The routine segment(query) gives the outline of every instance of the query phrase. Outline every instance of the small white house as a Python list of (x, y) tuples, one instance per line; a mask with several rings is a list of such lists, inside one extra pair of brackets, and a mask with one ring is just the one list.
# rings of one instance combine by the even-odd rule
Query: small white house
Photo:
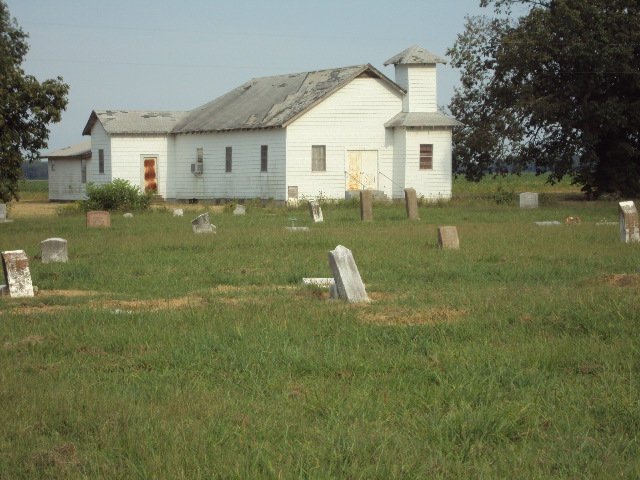
[(451, 196), (451, 153), (452, 129), (460, 123), (436, 110), (436, 65), (446, 61), (416, 45), (386, 61), (385, 65), (395, 64), (395, 83), (369, 64), (318, 71), (257, 78), (192, 111), (170, 112), (93, 110), (82, 134), (91, 136), (91, 157), (86, 162), (86, 180), (100, 185), (120, 177), (146, 189), (155, 189), (164, 199), (203, 200), (266, 198), (282, 201), (321, 197), (344, 198), (350, 191), (373, 189), (393, 198), (403, 197), (405, 187), (413, 187), (421, 197), (439, 198)]
[(49, 201), (55, 201), (81, 200), (85, 197), (85, 188), (87, 181), (87, 164), (91, 158), (91, 140), (86, 140), (77, 144), (47, 154), (43, 157), (48, 158), (48, 169)]

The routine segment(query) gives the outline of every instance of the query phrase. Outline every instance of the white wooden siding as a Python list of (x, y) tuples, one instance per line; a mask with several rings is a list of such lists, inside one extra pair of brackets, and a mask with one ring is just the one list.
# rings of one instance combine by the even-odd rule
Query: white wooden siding
[[(379, 171), (392, 178), (393, 152), (393, 136), (384, 127), (384, 123), (400, 112), (402, 104), (401, 93), (394, 90), (380, 80), (367, 77), (361, 77), (354, 80), (293, 122), (287, 128), (287, 186), (299, 186), (299, 197), (309, 197), (345, 198), (345, 161), (348, 150), (378, 150)], [(311, 145), (326, 145), (326, 172), (311, 172)], [(392, 183), (383, 176), (379, 176), (378, 183), (379, 188), (390, 196)]]
[[(406, 187), (414, 187), (418, 195), (428, 198), (451, 198), (452, 179), (451, 128), (427, 128), (425, 129), (406, 129)], [(419, 170), (420, 144), (433, 144), (433, 170)]]
[[(282, 201), (286, 201), (285, 168), (285, 155), (286, 133), (284, 129), (273, 129), (238, 132), (195, 134), (178, 134), (175, 139), (175, 157), (171, 191), (176, 192), (169, 198), (188, 199), (196, 198), (200, 199), (235, 198), (244, 199), (260, 197)], [(196, 153), (198, 148), (203, 148), (204, 154), (203, 176), (196, 176), (191, 173), (191, 164), (196, 162)], [(268, 172), (261, 172), (261, 145), (268, 145)], [(232, 172), (225, 172), (226, 147), (232, 147)]]
[[(81, 200), (86, 198), (85, 191), (85, 185), (81, 183), (81, 160), (77, 159), (61, 159), (57, 158), (48, 160), (48, 168), (49, 200), (56, 201)], [(55, 161), (55, 172), (51, 169), (52, 161)]]
[[(119, 178), (127, 180), (132, 184), (144, 189), (144, 183), (142, 161), (142, 156), (153, 156), (157, 157), (156, 168), (158, 187), (158, 193), (163, 197), (167, 198), (168, 163), (171, 161), (169, 157), (169, 140), (167, 135), (147, 135), (143, 136), (125, 135), (113, 135), (111, 141), (111, 159), (110, 166), (112, 178)], [(106, 159), (105, 159), (105, 174), (107, 170)]]
[[(111, 136), (105, 131), (100, 122), (95, 122), (91, 131), (91, 160), (87, 160), (87, 182), (92, 182), (98, 185), (108, 183), (112, 180), (111, 163)], [(104, 149), (104, 173), (99, 173), (99, 150)]]
[(407, 95), (404, 97), (402, 111), (407, 112), (437, 112), (436, 85), (436, 65), (396, 65), (396, 81), (401, 87), (407, 91)]

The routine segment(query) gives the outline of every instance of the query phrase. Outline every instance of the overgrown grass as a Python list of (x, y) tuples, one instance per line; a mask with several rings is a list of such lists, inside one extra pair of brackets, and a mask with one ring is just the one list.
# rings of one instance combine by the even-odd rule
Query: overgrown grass
[(562, 181), (552, 185), (548, 182), (549, 174), (543, 174), (538, 176), (534, 173), (526, 172), (519, 176), (514, 174), (494, 178), (489, 175), (485, 177), (479, 182), (473, 182), (467, 181), (462, 175), (453, 179), (453, 196), (476, 194), (488, 194), (500, 187), (507, 190), (512, 190), (516, 193), (520, 193), (528, 191), (542, 193), (555, 193), (553, 194), (567, 193), (580, 194), (580, 187), (571, 184), (571, 180), (566, 178)]
[(20, 199), (25, 201), (40, 200), (48, 200), (48, 180), (20, 180)]
[[(360, 223), (357, 208), (324, 206), (325, 223), (312, 225), (305, 207), (296, 211), (249, 208), (247, 215), (213, 214), (217, 235), (193, 235), (189, 217), (174, 217), (162, 210), (128, 219), (113, 214), (110, 229), (86, 229), (83, 216), (15, 221), (0, 230), (1, 250), (24, 248), (31, 259), (32, 277), (43, 293), (32, 299), (0, 299), (0, 424), (0, 473), (7, 478), (637, 478), (640, 474), (640, 358), (638, 301), (640, 245), (621, 245), (617, 226), (595, 226), (596, 221), (617, 221), (616, 203), (559, 201), (532, 211), (475, 200), (420, 208), (421, 221), (407, 221), (402, 204), (375, 207), (373, 224)], [(351, 249), (374, 303), (362, 306), (328, 302), (323, 289), (301, 286), (302, 276), (330, 276), (326, 253), (340, 243)], [(70, 260), (67, 264), (42, 264), (36, 257), (41, 239), (57, 236), (68, 239)], [(458, 252), (437, 249), (436, 227), (456, 224), (462, 245)], [(533, 221), (562, 219), (579, 215), (582, 225), (537, 228)], [(292, 215), (312, 230), (306, 234), (283, 231)]]

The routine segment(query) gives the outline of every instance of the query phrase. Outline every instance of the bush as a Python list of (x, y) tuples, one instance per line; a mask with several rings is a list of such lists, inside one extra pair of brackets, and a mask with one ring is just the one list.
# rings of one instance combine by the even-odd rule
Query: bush
[(513, 189), (508, 189), (502, 186), (503, 185), (498, 185), (490, 194), (490, 198), (498, 205), (507, 205), (515, 203), (516, 198), (515, 193)]
[(79, 202), (80, 208), (85, 211), (100, 210), (149, 210), (156, 192), (152, 191), (142, 192), (138, 186), (132, 185), (129, 181), (122, 179), (114, 179), (111, 183), (96, 185), (89, 183), (86, 188), (87, 199)]

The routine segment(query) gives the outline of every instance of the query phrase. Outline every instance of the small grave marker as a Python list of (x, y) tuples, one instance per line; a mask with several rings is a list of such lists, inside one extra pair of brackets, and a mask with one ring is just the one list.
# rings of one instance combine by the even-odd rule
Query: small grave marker
[(443, 226), (438, 228), (438, 243), (441, 248), (454, 249), (459, 249), (459, 239), (456, 226)]
[(631, 243), (640, 242), (640, 224), (636, 207), (633, 201), (628, 201), (624, 202), (619, 202), (619, 217), (621, 241), (624, 243)]
[(173, 216), (177, 216), (182, 217), (184, 214), (183, 209), (174, 209), (173, 212)]
[(234, 211), (234, 215), (245, 215), (246, 213), (246, 209), (245, 205), (237, 204), (235, 207)]
[(405, 204), (407, 216), (410, 219), (415, 220), (419, 220), (418, 205), (417, 196), (416, 192), (414, 188), (404, 188), (405, 198)]
[(360, 275), (351, 251), (344, 246), (338, 245), (334, 250), (328, 252), (329, 264), (333, 274), (338, 298), (344, 299), (351, 303), (366, 302), (370, 302)]
[(360, 205), (361, 221), (373, 221), (372, 213), (373, 197), (373, 192), (370, 190), (360, 190)]
[(200, 215), (195, 219), (191, 222), (194, 233), (216, 233), (216, 227), (210, 223), (209, 213), (205, 213)]
[(34, 292), (29, 267), (28, 258), (23, 250), (18, 250), (14, 251), (8, 251), (2, 252), (2, 260), (4, 273), (7, 286), (3, 290), (8, 290), (10, 297), (18, 298), (23, 297), (34, 297)]
[(6, 204), (2, 203), (0, 205), (0, 220), (6, 220), (7, 218), (7, 208)]
[(110, 227), (110, 213), (107, 211), (92, 211), (86, 213), (86, 223), (87, 227)]
[(63, 263), (68, 261), (68, 245), (67, 240), (60, 238), (51, 238), (41, 241), (40, 245), (41, 247), (41, 258), (43, 263), (50, 263), (59, 262)]
[(530, 192), (524, 192), (519, 195), (520, 208), (538, 208), (538, 193)]
[(539, 221), (533, 223), (539, 226), (557, 226), (562, 225), (562, 223), (558, 221)]
[(135, 216), (131, 213), (126, 213), (122, 216), (125, 218), (132, 218)]
[(314, 200), (309, 202), (309, 204), (310, 214), (315, 224), (316, 223), (323, 222), (323, 215), (321, 207), (317, 200)]
[(329, 286), (335, 282), (334, 278), (303, 278), (303, 284), (307, 285), (328, 286)]

